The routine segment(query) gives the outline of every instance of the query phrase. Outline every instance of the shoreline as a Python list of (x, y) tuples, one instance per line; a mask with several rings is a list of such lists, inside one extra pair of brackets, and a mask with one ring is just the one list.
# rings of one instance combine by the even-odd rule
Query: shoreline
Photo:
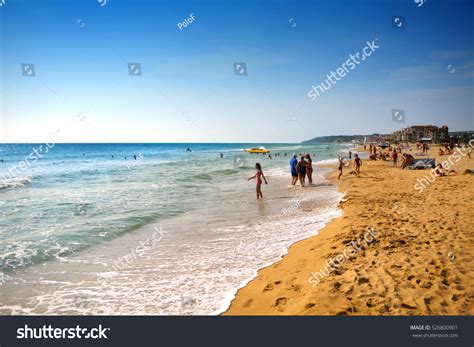
[[(470, 218), (469, 189), (463, 189), (473, 184), (474, 178), (470, 175), (462, 175), (463, 170), (474, 168), (474, 158), (469, 160), (466, 156), (453, 167), (460, 173), (451, 177), (440, 177), (420, 195), (413, 188), (416, 182), (429, 174), (430, 170), (403, 170), (391, 167), (390, 161), (364, 161), (360, 179), (348, 174), (349, 168), (345, 168), (338, 190), (347, 194), (337, 207), (343, 211), (341, 216), (331, 221), (315, 235), (292, 244), (284, 257), (279, 261), (259, 270), (257, 277), (238, 290), (230, 306), (222, 315), (434, 315), (473, 314), (472, 296), (473, 279), (468, 275), (474, 271), (470, 255), (474, 252), (472, 242), (474, 226)], [(309, 282), (314, 272), (318, 272), (326, 265), (328, 260), (345, 250), (350, 242), (359, 238), (365, 229), (371, 227), (380, 232), (375, 241), (342, 263), (313, 287)], [(332, 182), (337, 181), (337, 170), (333, 170), (326, 177)], [(436, 147), (429, 152), (439, 162), (448, 158), (436, 156)], [(447, 206), (440, 206), (432, 201), (441, 201)], [(452, 199), (451, 194), (453, 190), (457, 199)]]
[(341, 215), (329, 218), (321, 227), (317, 229), (313, 235), (306, 236), (294, 242), (287, 246), (284, 254), (280, 255), (278, 260), (269, 262), (263, 265), (252, 274), (249, 278), (245, 280), (238, 286), (226, 295), (225, 300), (225, 304), (223, 304), (221, 308), (210, 314), (211, 316), (216, 315), (224, 315), (228, 312), (237, 296), (240, 290), (244, 288), (257, 278), (262, 270), (272, 266), (277, 263), (282, 261), (289, 253), (292, 246), (298, 243), (309, 239), (318, 236), (320, 231), (325, 229), (330, 223), (337, 219), (341, 217)]
[[(338, 212), (339, 216), (329, 219), (321, 228), (317, 229), (315, 234), (296, 241), (289, 245), (285, 253), (279, 257), (279, 260), (269, 263), (256, 270), (253, 276), (247, 280), (229, 294), (230, 299), (228, 304), (223, 305), (223, 309), (216, 312), (217, 315), (235, 315), (228, 312), (233, 309), (234, 303), (239, 296), (239, 293), (253, 282), (259, 278), (265, 270), (278, 266), (278, 264), (284, 261), (292, 252), (292, 248), (298, 244), (317, 237), (334, 222), (343, 217), (343, 213), (339, 206), (339, 205), (346, 195), (341, 189), (341, 185), (337, 183), (337, 190), (342, 194), (341, 199), (337, 205), (336, 208)], [(337, 173), (332, 164), (324, 163), (319, 165), (322, 168), (330, 169), (330, 171), (324, 175), (325, 181), (330, 182), (336, 181), (333, 176)], [(257, 312), (256, 315), (260, 315)], [(237, 313), (236, 315), (241, 315)]]
[[(211, 241), (226, 239), (230, 241), (219, 243), (223, 255), (229, 254), (231, 259), (235, 259), (241, 264), (231, 263), (232, 268), (245, 270), (235, 274), (235, 279), (232, 283), (227, 280), (220, 285), (213, 285), (213, 289), (203, 295), (189, 288), (181, 293), (174, 287), (175, 296), (166, 295), (168, 301), (161, 301), (159, 286), (154, 287), (153, 277), (162, 279), (170, 274), (157, 269), (145, 276), (132, 269), (149, 269), (148, 265), (155, 269), (156, 255), (169, 260), (174, 260), (168, 253), (167, 241), (173, 243), (172, 234), (167, 234), (163, 241), (147, 253), (132, 259), (133, 267), (125, 266), (110, 277), (104, 289), (97, 280), (97, 274), (113, 272), (108, 265), (131, 254), (139, 242), (149, 238), (154, 228), (149, 224), (141, 227), (139, 232), (126, 234), (105, 244), (94, 246), (83, 251), (70, 261), (48, 262), (27, 267), (17, 277), (25, 283), (34, 283), (37, 279), (37, 268), (50, 274), (36, 286), (23, 285), (20, 289), (14, 277), (1, 288), (9, 293), (0, 304), (0, 311), (10, 315), (31, 314), (123, 314), (155, 313), (177, 315), (216, 315), (227, 310), (237, 290), (255, 278), (259, 269), (266, 267), (281, 259), (293, 243), (312, 236), (331, 219), (337, 216), (336, 204), (341, 199), (336, 186), (326, 187), (328, 181), (324, 178), (329, 170), (321, 168), (316, 169), (315, 187), (306, 191), (299, 188), (288, 189), (283, 174), (283, 166), (269, 169), (274, 182), (264, 193), (269, 200), (264, 202), (268, 210), (263, 217), (245, 217), (252, 224), (242, 224), (243, 216), (241, 207), (238, 216), (238, 224), (226, 222), (204, 230)], [(148, 289), (155, 288), (152, 301), (165, 304), (153, 306), (148, 305), (146, 311), (138, 306), (131, 297), (126, 306), (115, 307), (115, 302), (110, 300), (108, 294), (113, 293), (118, 297), (127, 297), (126, 288), (133, 282), (139, 289), (147, 276), (151, 279), (142, 287)], [(196, 288), (202, 288), (209, 282), (209, 271), (201, 277), (194, 271), (199, 270), (199, 261), (197, 266), (183, 271), (184, 275), (192, 274), (193, 283), (197, 283)], [(299, 200), (300, 206), (317, 205), (322, 214), (309, 212), (301, 213), (303, 209), (298, 209), (281, 218), (284, 209), (291, 207), (294, 200)], [(186, 214), (187, 222), (183, 221), (181, 216), (156, 225), (168, 231), (176, 227), (176, 223), (182, 225), (190, 224), (190, 220), (194, 220), (192, 214)], [(253, 187), (245, 182), (247, 186), (241, 195), (249, 198), (250, 211), (255, 211), (255, 207), (262, 206), (254, 201)], [(193, 247), (183, 247), (197, 256), (199, 249), (198, 238), (186, 240)], [(226, 248), (231, 241), (242, 237), (238, 247)], [(255, 264), (254, 250), (259, 250), (259, 257), (264, 260)], [(257, 246), (276, 239), (273, 247), (263, 247)], [(216, 264), (223, 264), (224, 258), (216, 255)], [(58, 288), (50, 279), (58, 283), (64, 283), (66, 288)], [(324, 192), (325, 199), (318, 198), (317, 193)], [(180, 261), (182, 257), (189, 259), (187, 255), (181, 254), (176, 261)], [(272, 232), (272, 224), (278, 228), (278, 233)], [(87, 295), (86, 291), (95, 291), (95, 295)], [(235, 201), (242, 201), (240, 196), (235, 196)], [(195, 258), (213, 259), (207, 256)], [(240, 227), (247, 232), (240, 233)], [(79, 284), (85, 280), (87, 285)], [(40, 287), (40, 291), (32, 292)]]
[[(208, 315), (225, 315), (228, 310), (229, 310), (239, 291), (245, 287), (259, 276), (259, 272), (283, 260), (288, 255), (289, 251), (294, 244), (305, 241), (310, 238), (317, 237), (324, 228), (329, 224), (342, 216), (342, 212), (338, 207), (338, 202), (334, 207), (334, 212), (335, 216), (330, 216), (320, 223), (322, 224), (316, 228), (315, 227), (314, 233), (310, 235), (306, 235), (297, 240), (292, 242), (286, 246), (286, 251), (282, 254), (277, 256), (278, 259), (268, 262), (253, 271), (252, 275), (247, 278), (242, 283), (227, 294), (224, 300), (224, 304), (217, 310)], [(326, 164), (317, 165), (319, 168), (328, 170), (328, 172), (323, 175), (323, 180), (322, 184), (330, 183), (331, 181), (328, 176), (331, 174), (332, 170), (330, 165)], [(336, 191), (340, 192), (339, 188), (336, 185)], [(341, 199), (344, 199), (344, 194), (341, 194)]]

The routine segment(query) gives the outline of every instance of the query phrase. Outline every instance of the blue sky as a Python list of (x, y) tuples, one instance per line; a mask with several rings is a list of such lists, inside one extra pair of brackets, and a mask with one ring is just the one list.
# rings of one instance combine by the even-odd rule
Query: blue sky
[[(474, 63), (473, 2), (456, 0), (428, 0), (419, 8), (414, 0), (266, 1), (145, 1), (105, 0), (104, 6), (95, 0), (5, 0), (6, 4), (0, 8), (1, 38), (1, 142), (42, 142), (51, 139), (51, 134), (60, 130), (60, 142), (299, 142), (317, 136), (340, 134), (387, 133), (412, 124), (448, 124), (453, 131), (473, 129)], [(322, 83), (330, 71), (335, 71), (352, 54), (362, 50), (366, 43), (376, 39), (380, 48), (313, 102), (307, 95), (312, 86)], [(233, 62), (246, 62), (248, 76), (234, 76)], [(34, 63), (35, 77), (22, 77), (21, 63)], [(406, 123), (393, 123), (391, 109), (404, 109)], [(129, 76), (128, 62), (141, 63), (142, 76)], [(393, 16), (403, 16), (405, 29), (392, 28)], [(193, 13), (195, 20), (181, 31), (177, 25)]]

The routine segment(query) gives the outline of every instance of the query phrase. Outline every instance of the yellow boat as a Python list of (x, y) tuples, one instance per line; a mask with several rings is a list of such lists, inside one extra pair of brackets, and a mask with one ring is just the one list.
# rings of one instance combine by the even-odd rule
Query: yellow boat
[(244, 149), (245, 152), (253, 154), (265, 154), (270, 153), (270, 150), (268, 150), (263, 147), (260, 147), (258, 148)]

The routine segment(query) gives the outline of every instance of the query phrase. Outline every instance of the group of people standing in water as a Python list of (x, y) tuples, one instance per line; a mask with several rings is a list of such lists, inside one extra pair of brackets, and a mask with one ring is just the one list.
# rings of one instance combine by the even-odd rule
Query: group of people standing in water
[[(313, 181), (312, 176), (313, 172), (312, 159), (309, 153), (300, 156), (300, 160), (295, 152), (290, 161), (290, 171), (292, 178), (291, 185), (295, 186), (299, 179), (301, 187), (304, 187), (306, 183), (306, 176), (308, 179), (308, 183), (311, 185)], [(256, 178), (257, 182), (256, 189), (257, 199), (263, 198), (261, 187), (263, 180), (267, 185), (267, 182), (260, 163), (256, 163), (255, 168), (258, 171), (251, 177), (247, 179), (250, 180)], [(356, 155), (355, 153), (353, 162), (354, 170), (350, 172), (360, 178), (360, 170), (362, 165), (362, 161), (357, 153)], [(338, 168), (339, 172), (338, 179), (340, 179), (343, 173), (343, 166), (349, 166), (349, 163), (345, 163), (342, 157), (339, 157), (339, 166)], [(349, 158), (352, 159), (352, 151), (349, 151)]]
[[(294, 187), (299, 179), (301, 187), (304, 187), (306, 182), (306, 176), (308, 179), (309, 184), (312, 184), (312, 172), (313, 174), (312, 159), (309, 153), (301, 156), (299, 161), (297, 158), (297, 154), (294, 153), (290, 162), (290, 168), (292, 179), (291, 183)], [(263, 197), (261, 186), (263, 182), (268, 183), (264, 174), (260, 163), (256, 163), (255, 168), (257, 171), (252, 177), (247, 178), (250, 180), (255, 178), (257, 179), (256, 186), (256, 190), (257, 200)]]
[(308, 177), (309, 184), (312, 184), (312, 172), (313, 174), (312, 160), (310, 154), (306, 154), (301, 156), (299, 161), (297, 157), (296, 153), (294, 153), (292, 158), (290, 161), (290, 170), (292, 178), (291, 183), (294, 187), (299, 179), (301, 187), (304, 187), (306, 182), (306, 177)]

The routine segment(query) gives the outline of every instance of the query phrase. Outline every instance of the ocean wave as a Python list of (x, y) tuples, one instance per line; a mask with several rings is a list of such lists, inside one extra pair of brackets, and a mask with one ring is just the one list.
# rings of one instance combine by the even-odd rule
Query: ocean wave
[(217, 170), (213, 171), (210, 172), (211, 176), (213, 174), (221, 176), (228, 176), (234, 174), (238, 172), (237, 170), (229, 169), (225, 169), (221, 170)]
[(248, 166), (236, 166), (236, 168), (234, 169), (224, 169), (211, 171), (209, 172), (196, 174), (189, 177), (176, 179), (178, 180), (176, 181), (181, 181), (185, 182), (192, 181), (211, 181), (214, 176), (218, 176), (223, 177), (230, 176), (239, 173), (239, 171), (246, 170), (252, 170), (255, 168)]
[[(118, 227), (108, 230), (106, 236), (104, 236), (104, 231), (98, 229), (91, 232), (79, 241), (80, 232), (74, 233), (67, 235), (56, 235), (50, 238), (46, 237), (41, 240), (32, 239), (12, 242), (6, 247), (0, 250), (0, 271), (10, 272), (16, 269), (47, 262), (53, 260), (62, 260), (66, 257), (119, 237), (128, 233), (133, 232), (153, 223), (155, 223), (162, 214), (155, 213), (146, 216), (136, 217), (129, 217), (121, 221), (122, 227)], [(168, 213), (169, 216), (178, 215), (179, 211), (172, 213)]]
[(331, 158), (333, 159), (328, 159), (322, 160), (315, 162), (315, 165), (324, 165), (333, 164), (338, 162), (338, 159), (336, 158)]
[(15, 188), (22, 187), (26, 185), (31, 182), (32, 178), (31, 176), (23, 176), (21, 177), (16, 177), (9, 179), (1, 179), (0, 182), (0, 190), (2, 189)]
[(278, 147), (273, 148), (270, 150), (275, 151), (277, 151), (275, 150), (282, 151), (284, 150), (291, 151), (300, 149), (304, 146), (300, 145), (293, 145), (295, 146)]

